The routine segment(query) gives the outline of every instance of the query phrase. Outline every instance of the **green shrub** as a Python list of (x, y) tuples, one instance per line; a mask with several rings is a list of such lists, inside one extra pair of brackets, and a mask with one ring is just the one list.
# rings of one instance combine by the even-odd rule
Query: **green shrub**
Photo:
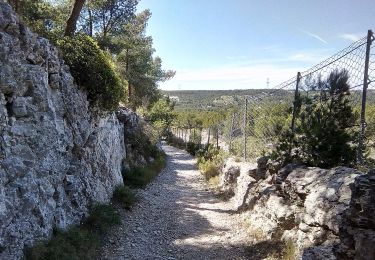
[(297, 109), (297, 120), (294, 134), (289, 130), (282, 134), (279, 141), (276, 152), (272, 156), (286, 164), (293, 161), (301, 162), (307, 165), (320, 167), (329, 168), (341, 165), (352, 166), (355, 164), (357, 145), (356, 146), (357, 135), (355, 127), (357, 120), (357, 116), (351, 107), (349, 97), (350, 93), (349, 76), (346, 70), (341, 71), (334, 71), (324, 80), (319, 79), (310, 83), (307, 83), (309, 88), (316, 92), (307, 97), (300, 97)]
[(66, 259), (73, 260), (86, 259), (88, 260), (97, 258), (97, 250), (100, 244), (100, 235), (109, 228), (109, 227), (120, 223), (120, 219), (118, 214), (112, 206), (108, 205), (97, 205), (90, 210), (90, 215), (82, 225), (78, 226), (74, 226), (65, 231), (55, 230), (51, 239), (48, 241), (41, 242), (30, 248), (26, 249), (25, 255), (27, 259), (34, 260)]
[(120, 185), (116, 187), (113, 196), (113, 200), (118, 203), (124, 208), (126, 209), (130, 209), (130, 208), (133, 204), (137, 202), (137, 200), (136, 196), (132, 190), (127, 186), (121, 185)]
[(197, 151), (197, 155), (198, 159), (197, 161), (199, 169), (204, 176), (206, 180), (212, 179), (211, 178), (219, 175), (224, 165), (224, 160), (226, 156), (226, 155), (222, 150), (215, 148), (214, 147), (210, 145), (207, 149)]
[(155, 156), (155, 160), (151, 163), (148, 165), (144, 167), (133, 167), (132, 166), (130, 170), (125, 170), (122, 172), (124, 183), (129, 186), (135, 188), (143, 188), (153, 180), (160, 172), (165, 166), (166, 162), (165, 159), (165, 155), (163, 152), (157, 151), (157, 153), (153, 155)]
[(86, 228), (73, 227), (66, 231), (62, 231), (58, 230), (54, 231), (53, 237), (50, 241), (46, 242), (42, 242), (36, 245), (32, 248), (26, 251), (26, 259), (46, 259), (44, 260), (51, 259), (94, 259), (96, 256), (96, 249), (99, 245), (100, 241), (98, 234), (91, 232)]
[(176, 147), (181, 149), (185, 149), (186, 147), (185, 143), (183, 139), (175, 136), (174, 135), (171, 135), (167, 136), (167, 142), (168, 144)]
[(190, 153), (191, 155), (195, 156), (197, 151), (201, 149), (201, 147), (202, 149), (201, 144), (192, 142), (188, 142), (186, 147), (186, 151)]
[(81, 34), (79, 34), (73, 37), (66, 37), (56, 42), (63, 53), (63, 57), (71, 72), (77, 84), (87, 90), (89, 100), (100, 106), (106, 110), (115, 110), (121, 101), (125, 102), (126, 98), (125, 91), (127, 83), (121, 80), (119, 76), (116, 73), (114, 65), (110, 57), (101, 50), (96, 42), (91, 37)]
[(156, 144), (156, 140), (152, 140), (151, 132), (150, 134), (144, 132), (146, 131), (140, 130), (139, 131), (133, 132), (129, 134), (126, 138), (127, 143), (131, 145), (132, 149), (137, 153), (144, 156), (146, 158), (153, 157), (157, 154), (158, 154), (159, 150)]
[(118, 213), (114, 208), (112, 205), (98, 204), (93, 207), (90, 212), (89, 216), (84, 223), (84, 226), (86, 226), (91, 230), (92, 230), (96, 231), (100, 233), (104, 233), (109, 227), (120, 224), (121, 222), (120, 217)]

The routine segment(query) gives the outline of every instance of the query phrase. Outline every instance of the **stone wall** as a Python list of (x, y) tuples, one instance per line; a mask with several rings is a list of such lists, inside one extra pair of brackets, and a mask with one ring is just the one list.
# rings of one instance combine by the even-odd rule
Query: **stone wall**
[[(335, 259), (333, 252), (333, 246), (339, 243), (339, 230), (344, 224), (343, 218), (344, 212), (348, 207), (351, 197), (351, 191), (349, 187), (356, 177), (363, 174), (354, 169), (343, 167), (339, 167), (327, 170), (318, 168), (291, 164), (281, 169), (275, 171), (270, 163), (267, 164), (267, 158), (259, 158), (257, 166), (244, 163), (234, 163), (232, 159), (228, 161), (223, 174), (222, 180), (233, 179), (232, 183), (223, 181), (223, 190), (227, 191), (231, 184), (233, 192), (232, 202), (237, 210), (242, 211), (245, 218), (254, 234), (263, 236), (265, 240), (281, 241), (291, 241), (295, 246), (300, 258), (305, 259)], [(233, 166), (241, 169), (236, 171), (239, 176), (234, 179), (225, 175), (233, 175)]]
[(34, 34), (20, 22), (15, 14), (8, 5), (0, 0), (0, 180), (0, 259), (21, 259), (24, 246), (31, 245), (37, 240), (47, 238), (51, 233), (53, 228), (64, 228), (71, 224), (78, 223), (87, 214), (89, 205), (98, 202), (108, 202), (115, 186), (122, 183), (121, 167), (126, 155), (124, 141), (124, 127), (114, 113), (103, 115), (90, 110), (86, 93), (75, 85), (68, 68), (60, 58), (57, 49), (46, 40)]
[(352, 195), (349, 207), (343, 214), (343, 225), (341, 225), (339, 234), (340, 238), (340, 243), (335, 247), (335, 252), (338, 259), (352, 259), (371, 260), (375, 259), (375, 169), (372, 169), (365, 175), (358, 176), (355, 181), (351, 186), (352, 191)]

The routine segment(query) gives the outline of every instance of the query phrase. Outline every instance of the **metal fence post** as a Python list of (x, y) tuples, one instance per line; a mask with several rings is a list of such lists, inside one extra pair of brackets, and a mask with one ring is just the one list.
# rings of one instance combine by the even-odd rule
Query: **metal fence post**
[(243, 121), (243, 125), (244, 133), (243, 131), (244, 141), (243, 139), (244, 145), (244, 154), (243, 156), (245, 161), (247, 158), (247, 136), (246, 132), (247, 120), (248, 101), (247, 96), (245, 99), (245, 108)]
[(231, 125), (229, 139), (229, 152), (231, 152), (232, 147), (232, 143), (233, 133), (234, 125), (235, 113), (233, 113), (232, 116)]
[(360, 124), (360, 129), (358, 145), (357, 156), (357, 163), (359, 164), (363, 164), (364, 162), (363, 154), (365, 149), (364, 140), (365, 142), (365, 136), (366, 120), (365, 115), (366, 117), (366, 111), (365, 113), (366, 106), (367, 90), (369, 82), (369, 77), (368, 73), (369, 69), (370, 49), (371, 44), (373, 40), (373, 32), (370, 30), (368, 30), (367, 38), (366, 53), (365, 61), (364, 76), (363, 84), (362, 101), (361, 107)]
[(208, 147), (210, 143), (210, 136), (211, 132), (210, 134), (211, 130), (211, 127), (208, 128), (208, 133), (207, 146)]
[(294, 99), (293, 106), (293, 112), (291, 126), (291, 130), (293, 134), (295, 130), (295, 124), (297, 109), (296, 105), (297, 105), (298, 94), (299, 90), (299, 85), (301, 77), (301, 73), (299, 71), (297, 74), (296, 86)]

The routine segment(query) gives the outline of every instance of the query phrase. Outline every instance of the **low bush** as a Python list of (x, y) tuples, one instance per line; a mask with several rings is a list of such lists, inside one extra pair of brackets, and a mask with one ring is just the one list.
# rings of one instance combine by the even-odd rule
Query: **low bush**
[(120, 102), (126, 102), (126, 84), (116, 73), (114, 64), (109, 56), (101, 50), (97, 43), (90, 36), (79, 34), (73, 37), (66, 37), (56, 42), (62, 52), (64, 60), (69, 67), (72, 74), (77, 84), (87, 90), (89, 100), (98, 105), (105, 110), (115, 110), (118, 106)]
[(153, 162), (152, 161), (149, 165), (142, 167), (137, 166), (135, 167), (131, 167), (130, 170), (123, 170), (122, 174), (123, 176), (124, 183), (129, 186), (135, 188), (143, 188), (153, 180), (160, 172), (165, 166), (166, 163), (165, 158), (165, 154), (162, 152), (158, 150), (156, 154), (154, 154), (155, 158)]
[(188, 142), (186, 147), (187, 153), (188, 151), (191, 155), (195, 156), (198, 150), (202, 149), (202, 145), (198, 143), (190, 142)]
[(130, 145), (131, 145), (132, 150), (136, 153), (143, 156), (144, 158), (148, 158), (153, 157), (159, 153), (159, 149), (156, 144), (158, 140), (154, 140), (154, 138), (153, 133), (150, 133), (149, 129), (146, 129), (146, 126), (142, 126), (142, 128), (138, 131), (129, 133), (126, 137), (126, 142)]
[(113, 200), (119, 204), (120, 204), (120, 206), (126, 209), (130, 209), (130, 208), (133, 204), (137, 202), (137, 198), (133, 191), (127, 186), (121, 185), (120, 185), (116, 187), (113, 196)]
[(120, 217), (114, 208), (109, 205), (95, 205), (90, 211), (90, 216), (79, 226), (74, 226), (65, 231), (59, 230), (54, 230), (52, 238), (48, 241), (41, 242), (30, 248), (26, 249), (25, 255), (27, 259), (35, 260), (64, 259), (70, 259), (74, 260), (85, 259), (96, 259), (97, 257), (96, 253), (100, 243), (100, 235), (110, 227), (117, 224), (120, 224)]
[(183, 139), (175, 136), (174, 135), (171, 135), (167, 136), (167, 142), (168, 144), (176, 147), (181, 149), (185, 149), (186, 147), (185, 143)]
[(207, 149), (203, 149), (199, 150), (196, 154), (198, 158), (198, 167), (204, 176), (207, 181), (211, 178), (219, 175), (224, 165), (224, 160), (226, 156), (226, 155), (222, 150), (215, 148), (212, 146), (208, 146)]
[(98, 234), (92, 232), (86, 228), (73, 227), (66, 231), (62, 231), (58, 230), (54, 231), (53, 237), (50, 241), (46, 242), (42, 242), (27, 250), (26, 255), (26, 259), (40, 260), (41, 259), (87, 259), (94, 259), (96, 255), (96, 249), (100, 243), (100, 239)]
[(102, 234), (107, 231), (109, 227), (120, 224), (121, 222), (120, 217), (118, 213), (112, 205), (98, 204), (100, 205), (96, 205), (91, 209), (89, 217), (85, 220), (84, 225), (85, 226), (91, 230), (98, 232)]

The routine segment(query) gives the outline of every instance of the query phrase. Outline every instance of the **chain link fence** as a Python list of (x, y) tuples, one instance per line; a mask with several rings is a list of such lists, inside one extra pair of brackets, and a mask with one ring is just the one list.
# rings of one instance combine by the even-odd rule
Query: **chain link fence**
[(304, 105), (297, 101), (308, 97), (312, 102), (321, 103), (343, 93), (328, 93), (322, 90), (322, 85), (334, 73), (346, 73), (348, 77), (348, 84), (347, 99), (356, 119), (351, 126), (350, 131), (354, 131), (358, 136), (355, 142), (358, 147), (357, 160), (358, 164), (365, 164), (364, 157), (375, 157), (374, 147), (375, 139), (375, 84), (371, 82), (375, 81), (375, 47), (373, 34), (370, 30), (367, 36), (355, 42), (346, 48), (304, 72), (297, 72), (296, 76), (278, 85), (270, 90), (265, 90), (260, 94), (252, 96), (247, 96), (243, 106), (226, 120), (224, 135), (229, 147), (230, 152), (235, 156), (239, 156), (251, 161), (262, 155), (273, 151), (282, 132), (286, 130), (294, 131), (301, 123), (302, 118), (298, 111)]

